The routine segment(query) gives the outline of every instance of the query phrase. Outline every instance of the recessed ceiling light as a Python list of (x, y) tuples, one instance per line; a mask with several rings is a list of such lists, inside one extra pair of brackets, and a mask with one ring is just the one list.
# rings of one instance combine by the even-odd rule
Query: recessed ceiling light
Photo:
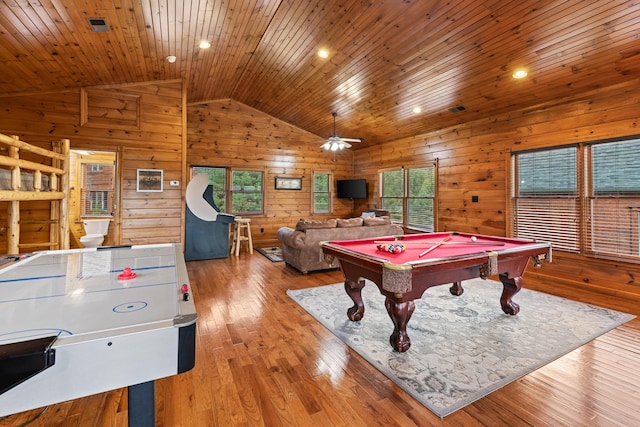
[(527, 76), (528, 74), (528, 72), (524, 69), (518, 69), (513, 72), (512, 77), (516, 79), (521, 79)]
[(319, 49), (317, 53), (319, 57), (324, 58), (326, 58), (325, 59), (329, 57), (329, 51), (326, 49)]
[(211, 47), (211, 45), (209, 41), (204, 40), (200, 42), (199, 47), (203, 49), (206, 49)]
[(422, 112), (422, 110), (420, 106), (415, 106), (414, 108), (413, 106), (412, 112), (416, 114), (418, 114)]
[(166, 57), (167, 62), (171, 63), (175, 63), (177, 59), (176, 56), (172, 55), (170, 55)]

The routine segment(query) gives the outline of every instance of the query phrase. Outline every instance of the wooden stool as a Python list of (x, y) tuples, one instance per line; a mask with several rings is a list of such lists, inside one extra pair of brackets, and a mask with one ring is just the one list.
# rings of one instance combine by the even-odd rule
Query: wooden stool
[(246, 218), (242, 218), (236, 217), (234, 221), (233, 239), (231, 253), (235, 253), (235, 256), (239, 256), (240, 248), (242, 242), (246, 240), (249, 253), (252, 254), (253, 252), (252, 238), (250, 226), (250, 219)]

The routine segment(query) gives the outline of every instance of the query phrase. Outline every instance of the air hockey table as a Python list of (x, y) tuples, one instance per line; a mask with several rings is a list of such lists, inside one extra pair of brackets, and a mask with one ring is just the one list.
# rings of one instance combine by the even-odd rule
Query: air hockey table
[(40, 252), (0, 268), (0, 417), (123, 387), (129, 387), (129, 426), (155, 425), (154, 380), (188, 371), (195, 365), (196, 312), (181, 246), (177, 243), (120, 247), (110, 247)]

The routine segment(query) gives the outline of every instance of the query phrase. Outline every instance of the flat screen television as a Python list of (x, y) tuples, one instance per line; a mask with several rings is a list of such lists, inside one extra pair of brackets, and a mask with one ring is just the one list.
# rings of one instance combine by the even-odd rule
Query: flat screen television
[(361, 199), (365, 199), (368, 197), (367, 190), (367, 184), (365, 179), (352, 179), (348, 180), (336, 180), (337, 188), (337, 198)]

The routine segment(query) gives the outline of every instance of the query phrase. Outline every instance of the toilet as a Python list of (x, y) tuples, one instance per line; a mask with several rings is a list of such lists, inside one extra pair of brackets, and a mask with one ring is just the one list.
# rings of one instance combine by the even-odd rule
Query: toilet
[(110, 219), (88, 219), (83, 221), (85, 235), (80, 238), (80, 242), (83, 247), (88, 248), (97, 247), (101, 246), (104, 240), (104, 236), (108, 233), (108, 230)]

